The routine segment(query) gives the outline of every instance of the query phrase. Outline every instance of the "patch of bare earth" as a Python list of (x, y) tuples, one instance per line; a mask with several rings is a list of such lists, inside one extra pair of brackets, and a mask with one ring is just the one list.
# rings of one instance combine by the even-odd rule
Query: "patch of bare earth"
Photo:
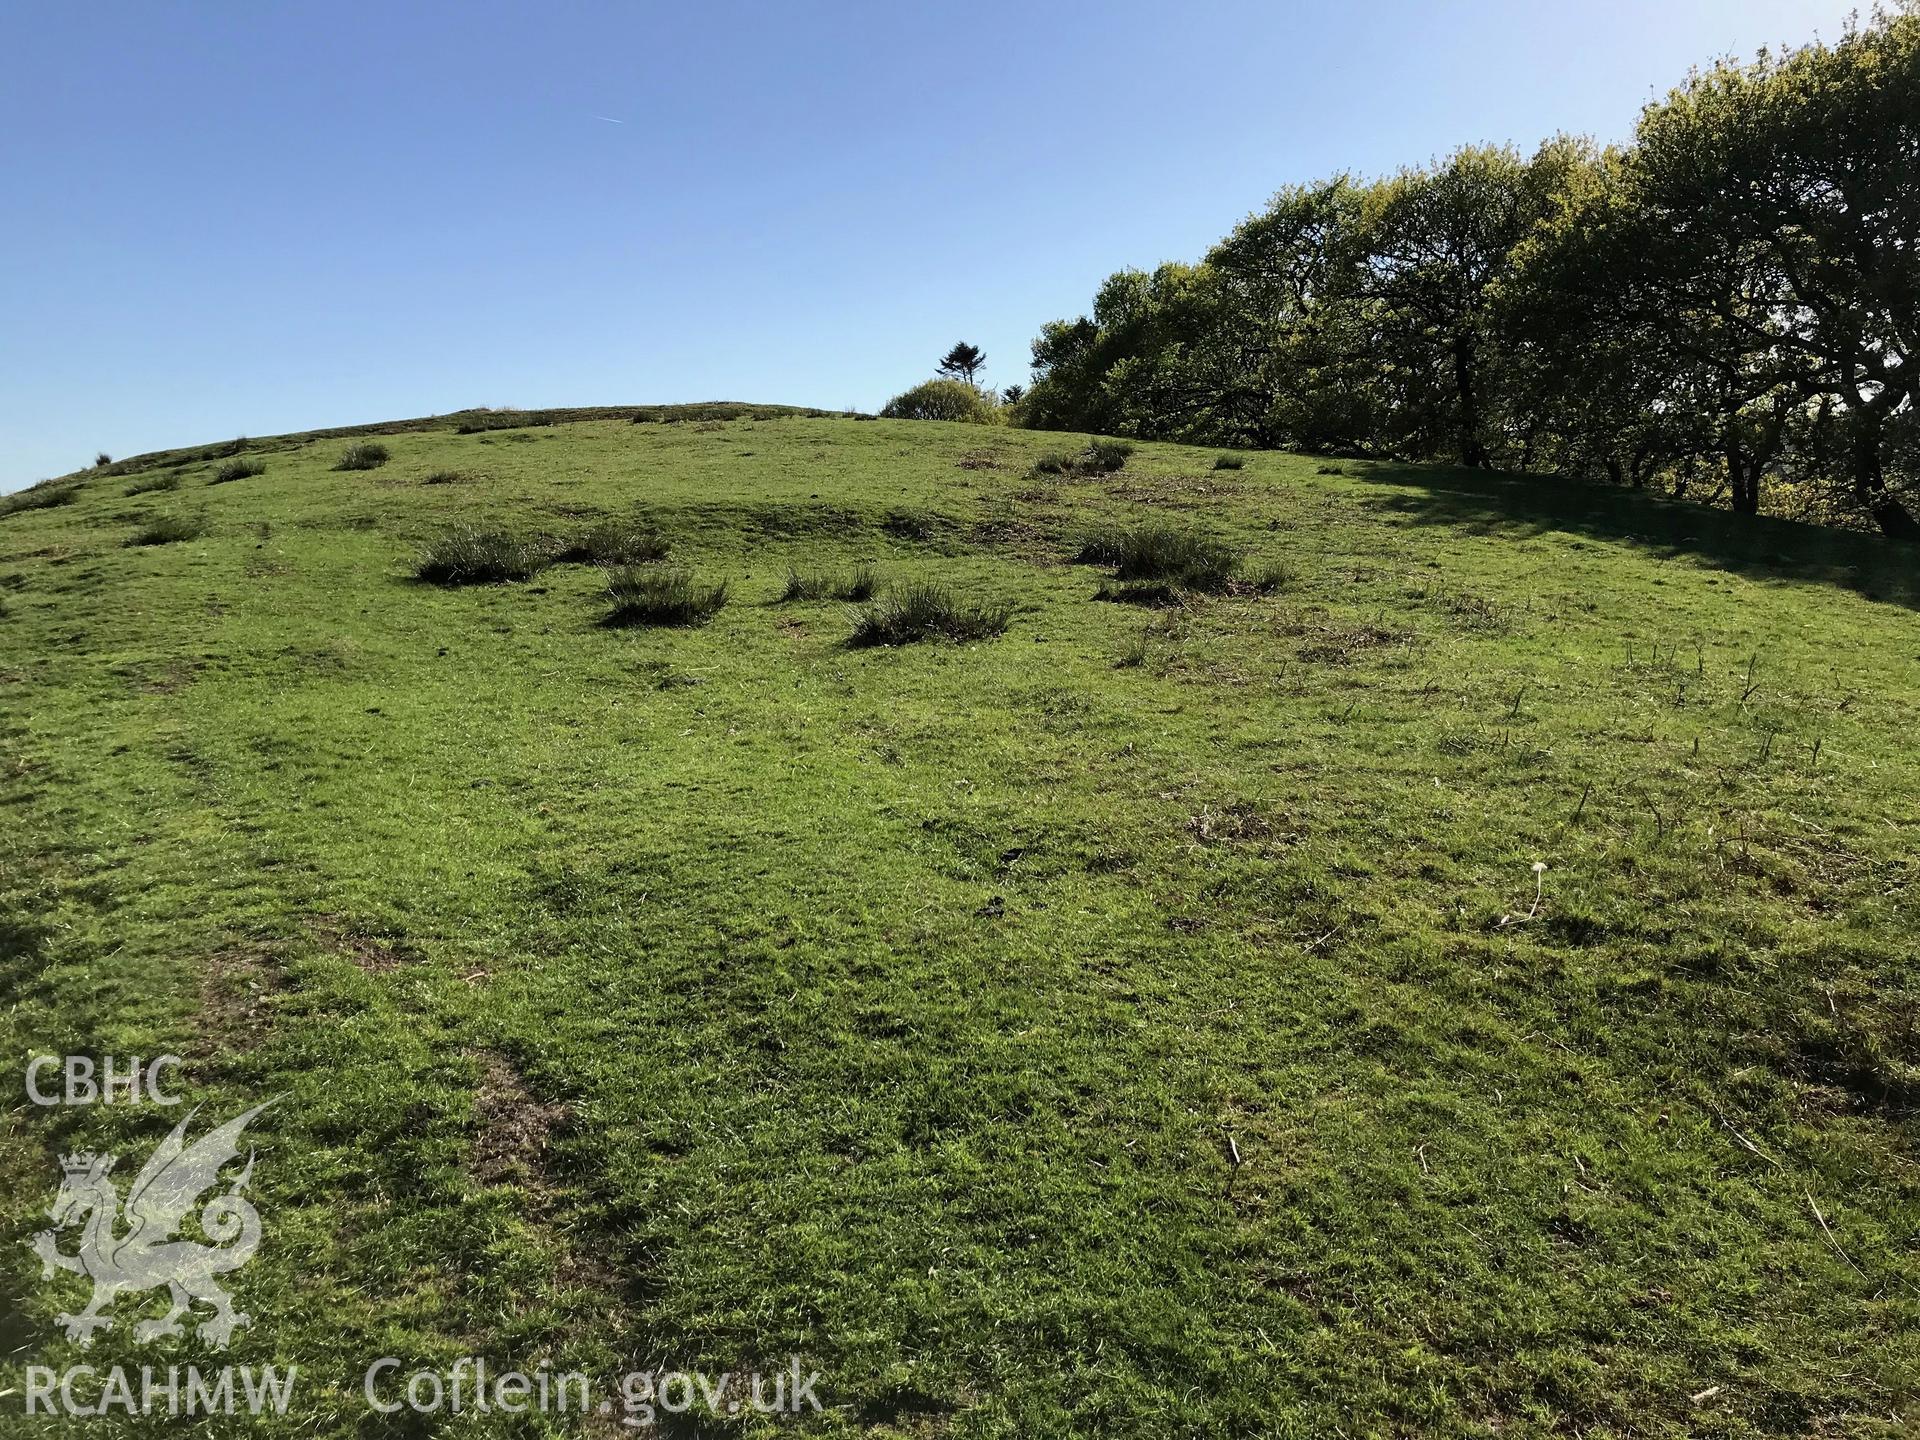
[(195, 1049), (212, 1056), (253, 1049), (269, 1025), (274, 997), (290, 988), (275, 944), (264, 940), (241, 940), (213, 952), (202, 965), (200, 988), (200, 1024)]
[(477, 1180), (489, 1185), (512, 1183), (538, 1200), (549, 1200), (558, 1186), (550, 1168), (553, 1140), (568, 1124), (569, 1114), (566, 1105), (538, 1101), (514, 1066), (497, 1051), (483, 1051), (474, 1056), (481, 1072), (476, 1104), (477, 1131), (472, 1155), (472, 1172)]
[(308, 921), (308, 932), (328, 950), (347, 959), (363, 972), (370, 974), (385, 974), (423, 959), (420, 953), (401, 938), (370, 934), (354, 922), (340, 916), (317, 916)]

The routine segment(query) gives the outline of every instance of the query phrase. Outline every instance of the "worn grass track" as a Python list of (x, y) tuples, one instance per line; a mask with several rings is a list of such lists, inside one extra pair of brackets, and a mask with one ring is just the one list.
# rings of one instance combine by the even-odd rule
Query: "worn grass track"
[[(1915, 856), (1920, 673), (1911, 557), (1884, 544), (1544, 482), (1261, 454), (1217, 472), (1214, 452), (1144, 444), (1114, 474), (1032, 475), (1061, 437), (967, 427), (746, 414), (718, 421), (385, 430), (386, 465), (339, 473), (340, 436), (252, 443), (265, 472), (212, 484), (233, 446), (81, 478), (73, 502), (0, 516), (0, 988), (9, 1053), (182, 1053), (190, 1096), (223, 1117), (275, 1093), (255, 1180), (268, 1243), (235, 1285), (255, 1319), (230, 1358), (301, 1366), (300, 1414), (240, 1434), (440, 1434), (367, 1416), (359, 1375), (374, 1356), (582, 1367), (817, 1365), (828, 1431), (911, 1435), (1910, 1434), (1920, 1360)], [(28, 1254), (68, 1148), (147, 1150), (178, 1116), (134, 1108), (18, 1107), (0, 1141), (5, 1391), (29, 1364), (77, 1363), (52, 1318), (80, 1298)], [(601, 572), (557, 563), (518, 583), (440, 588), (411, 578), (424, 547), (455, 527), (513, 533), (557, 553), (604, 522), (643, 524), (726, 603), (698, 626), (610, 628)], [(1013, 618), (998, 639), (854, 649), (845, 603), (783, 597), (790, 572), (849, 574), (870, 563), (884, 588), (922, 581)], [(1090, 534), (1157, 524), (1201, 530), (1240, 551), (1243, 582), (1169, 606), (1096, 602), (1103, 570), (1070, 562)], [(131, 1344), (122, 1327), (83, 1357), (98, 1365), (198, 1354)], [(496, 1414), (444, 1434), (578, 1434)], [(168, 518), (206, 522), (193, 539), (126, 544)], [(126, 494), (155, 469), (180, 485)]]

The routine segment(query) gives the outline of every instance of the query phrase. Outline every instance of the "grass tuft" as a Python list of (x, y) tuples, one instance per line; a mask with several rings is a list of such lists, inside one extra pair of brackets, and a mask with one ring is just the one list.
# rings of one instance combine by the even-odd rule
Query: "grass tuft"
[(1247, 576), (1247, 584), (1258, 594), (1270, 594), (1293, 587), (1299, 579), (1297, 570), (1282, 560), (1262, 564)]
[(1078, 452), (1053, 451), (1043, 454), (1032, 466), (1035, 475), (1053, 475), (1065, 477), (1110, 474), (1122, 469), (1136, 448), (1130, 442), (1113, 440), (1095, 440)]
[(550, 557), (541, 546), (524, 538), (503, 532), (461, 526), (430, 541), (414, 571), (417, 581), (446, 587), (518, 581), (530, 578), (546, 564)]
[(877, 591), (877, 579), (871, 566), (861, 565), (850, 574), (827, 572), (802, 573), (790, 570), (778, 602), (787, 603), (798, 601), (835, 600), (858, 602), (870, 600)]
[(124, 494), (130, 498), (142, 494), (177, 490), (181, 483), (181, 476), (176, 472), (152, 476), (135, 482), (127, 487)]
[(1215, 471), (1240, 471), (1245, 468), (1246, 462), (1244, 457), (1231, 454), (1220, 454), (1214, 460), (1211, 467)]
[(1118, 580), (1138, 582), (1162, 582), (1187, 592), (1218, 593), (1230, 587), (1238, 566), (1238, 556), (1230, 546), (1212, 537), (1159, 524), (1148, 524), (1129, 531), (1102, 531), (1086, 538), (1075, 557), (1077, 563), (1112, 566)]
[(264, 473), (266, 468), (262, 462), (249, 458), (235, 458), (221, 465), (210, 479), (208, 484), (222, 484), (258, 476)]
[(181, 515), (162, 515), (154, 518), (126, 542), (128, 546), (148, 546), (180, 542), (199, 538), (207, 532), (207, 523), (204, 517)]
[(0, 515), (4, 515), (71, 504), (78, 498), (78, 486), (43, 482), (26, 489), (0, 498)]
[(688, 570), (625, 566), (608, 572), (608, 594), (614, 605), (604, 622), (612, 626), (689, 626), (705, 623), (727, 603), (729, 587), (725, 581), (711, 586), (701, 585)]
[(609, 520), (596, 525), (567, 542), (554, 557), (559, 563), (586, 563), (610, 566), (626, 566), (653, 563), (665, 559), (671, 551), (670, 542), (654, 528), (638, 520)]
[(386, 464), (390, 458), (390, 453), (384, 445), (377, 442), (361, 442), (348, 446), (342, 453), (334, 469), (342, 471), (371, 470)]
[(924, 582), (912, 582), (879, 603), (855, 613), (849, 644), (858, 647), (898, 645), (939, 638), (960, 642), (982, 640), (1003, 634), (1011, 620), (1011, 607), (1004, 605), (969, 605), (956, 601), (944, 587)]

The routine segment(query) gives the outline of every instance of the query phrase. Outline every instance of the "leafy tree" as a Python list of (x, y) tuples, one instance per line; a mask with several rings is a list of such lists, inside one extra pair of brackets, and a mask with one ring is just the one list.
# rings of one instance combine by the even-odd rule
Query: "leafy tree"
[(1714, 475), (1712, 498), (1746, 514), (1786, 506), (1801, 514), (1869, 520), (1888, 535), (1919, 539), (1920, 391), (1920, 93), (1920, 12), (1909, 6), (1848, 29), (1840, 42), (1714, 66), (1644, 112), (1633, 145), (1602, 153), (1562, 136), (1525, 158), (1509, 148), (1466, 147), (1436, 165), (1365, 185), (1344, 176), (1283, 191), (1195, 264), (1117, 273), (1101, 284), (1089, 316), (1046, 324), (1033, 345), (1034, 382), (1015, 417), (1022, 424), (1208, 443), (1297, 447), (1599, 476), (1686, 493)]
[(950, 379), (960, 380), (969, 385), (975, 385), (977, 373), (984, 367), (986, 357), (982, 351), (967, 342), (959, 342), (952, 347), (936, 366), (937, 373)]
[(974, 386), (955, 379), (928, 380), (891, 399), (880, 412), (883, 418), (896, 419), (939, 420), (989, 424), (1004, 423), (1004, 418), (996, 406)]
[(1702, 72), (1643, 116), (1628, 166), (1634, 234), (1649, 245), (1639, 277), (1663, 324), (1707, 324), (1713, 352), (1730, 369), (1732, 398), (1743, 399), (1730, 456), (1750, 431), (1775, 446), (1795, 412), (1824, 429), (1827, 452), (1854, 504), (1888, 535), (1920, 540), (1920, 524), (1897, 493), (1915, 477), (1890, 472), (1899, 420), (1912, 410), (1920, 377), (1912, 353), (1920, 341), (1920, 34), (1920, 16), (1908, 14), (1849, 29), (1840, 42)]

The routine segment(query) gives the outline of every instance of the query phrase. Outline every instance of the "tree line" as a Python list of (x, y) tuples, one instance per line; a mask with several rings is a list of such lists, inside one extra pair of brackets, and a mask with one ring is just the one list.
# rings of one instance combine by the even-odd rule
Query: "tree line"
[(1196, 263), (1119, 272), (1099, 287), (1090, 316), (1047, 324), (1033, 344), (1033, 383), (1017, 403), (1017, 423), (1117, 435), (1420, 460), (1595, 478), (1722, 503), (1741, 513), (1784, 513), (1919, 540), (1920, 436), (1913, 357), (1920, 334), (1920, 15), (1907, 7), (1851, 25), (1839, 40), (1703, 69), (1641, 114), (1632, 142), (1608, 148), (1561, 135), (1528, 156), (1506, 147), (1465, 147), (1433, 165), (1367, 183), (1345, 175), (1283, 190)]

